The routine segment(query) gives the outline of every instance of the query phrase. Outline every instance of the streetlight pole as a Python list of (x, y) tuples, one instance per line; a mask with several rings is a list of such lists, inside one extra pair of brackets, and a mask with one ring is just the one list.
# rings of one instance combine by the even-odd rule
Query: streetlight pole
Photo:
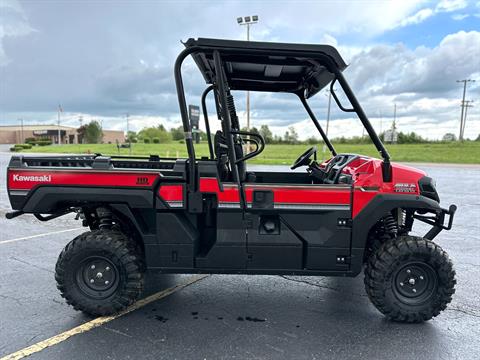
[(19, 118), (19, 120), (21, 124), (21, 142), (19, 143), (23, 144), (25, 140), (24, 135), (24, 131), (23, 118)]
[(475, 82), (475, 80), (469, 79), (465, 79), (461, 80), (456, 80), (457, 84), (463, 82), (464, 86), (463, 89), (463, 93), (461, 107), (460, 129), (459, 132), (459, 141), (463, 141), (464, 118), (465, 106), (465, 100), (467, 84), (469, 82)]
[[(242, 26), (242, 25), (246, 25), (247, 31), (247, 41), (250, 41), (250, 25), (252, 25), (258, 23), (259, 17), (256, 15), (252, 16), (238, 17), (237, 19), (237, 23)], [(248, 90), (246, 93), (246, 98), (247, 126), (247, 130), (251, 129), (250, 128), (250, 94)]]

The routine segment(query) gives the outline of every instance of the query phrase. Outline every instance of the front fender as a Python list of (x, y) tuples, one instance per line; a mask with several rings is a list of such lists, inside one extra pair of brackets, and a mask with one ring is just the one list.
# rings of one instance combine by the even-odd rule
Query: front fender
[(421, 209), (436, 212), (441, 212), (442, 210), (438, 202), (421, 195), (407, 194), (378, 194), (352, 219), (352, 238), (351, 242), (352, 254), (352, 272), (360, 273), (363, 262), (364, 251), (366, 246), (370, 229), (382, 218), (388, 213), (397, 208), (410, 209)]

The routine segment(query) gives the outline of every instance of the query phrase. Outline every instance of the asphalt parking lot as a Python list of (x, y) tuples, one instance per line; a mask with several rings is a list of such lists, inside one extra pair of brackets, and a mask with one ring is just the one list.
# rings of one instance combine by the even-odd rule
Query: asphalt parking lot
[[(441, 233), (437, 241), (452, 257), (457, 273), (457, 291), (448, 309), (432, 321), (423, 324), (409, 325), (388, 322), (370, 303), (363, 289), (363, 275), (353, 279), (345, 278), (258, 276), (210, 276), (200, 279), (187, 275), (180, 276), (148, 273), (145, 296), (156, 294), (158, 300), (150, 302), (122, 316), (104, 321), (98, 326), (89, 329), (92, 319), (66, 305), (56, 289), (53, 274), (55, 262), (60, 251), (72, 238), (83, 231), (73, 217), (64, 217), (44, 224), (29, 216), (22, 216), (14, 220), (6, 220), (4, 214), (9, 208), (5, 187), (5, 170), (10, 154), (0, 153), (0, 358), (37, 344), (43, 350), (32, 353), (32, 359), (76, 359), (95, 358), (118, 359), (297, 359), (480, 359), (480, 238), (480, 195), (478, 189), (480, 166), (419, 166), (435, 178), (443, 204), (456, 203), (458, 208), (453, 230)], [(57, 336), (83, 324), (87, 324), (75, 336)], [(41, 342), (55, 336), (56, 340), (47, 347)]]

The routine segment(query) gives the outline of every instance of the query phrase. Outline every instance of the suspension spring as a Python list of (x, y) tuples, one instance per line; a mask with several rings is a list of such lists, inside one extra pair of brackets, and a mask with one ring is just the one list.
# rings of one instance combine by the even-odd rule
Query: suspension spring
[(383, 221), (384, 225), (384, 229), (385, 233), (393, 237), (395, 237), (396, 236), (398, 232), (398, 228), (397, 223), (394, 218), (392, 214), (388, 214), (388, 215), (384, 217)]
[(112, 212), (107, 208), (98, 208), (97, 210), (97, 214), (99, 221), (99, 229), (110, 229), (114, 225), (114, 221)]

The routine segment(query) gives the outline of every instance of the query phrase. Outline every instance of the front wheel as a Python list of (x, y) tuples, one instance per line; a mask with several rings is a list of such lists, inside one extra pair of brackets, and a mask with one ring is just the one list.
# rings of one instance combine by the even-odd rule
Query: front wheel
[(391, 320), (410, 323), (426, 321), (438, 315), (450, 302), (455, 291), (454, 287), (456, 283), (455, 274), (451, 261), (446, 252), (442, 248), (431, 241), (419, 237), (407, 236), (403, 236), (389, 240), (381, 245), (379, 249), (369, 257), (365, 270), (365, 285), (368, 296), (377, 309), (384, 314)]
[(72, 240), (64, 249), (59, 256), (56, 266), (55, 276), (58, 288), (68, 304), (72, 305), (76, 309), (92, 315), (107, 315), (115, 313), (125, 308), (134, 302), (140, 295), (143, 289), (144, 275), (143, 257), (135, 243), (119, 231), (107, 230), (98, 230), (84, 233)]

